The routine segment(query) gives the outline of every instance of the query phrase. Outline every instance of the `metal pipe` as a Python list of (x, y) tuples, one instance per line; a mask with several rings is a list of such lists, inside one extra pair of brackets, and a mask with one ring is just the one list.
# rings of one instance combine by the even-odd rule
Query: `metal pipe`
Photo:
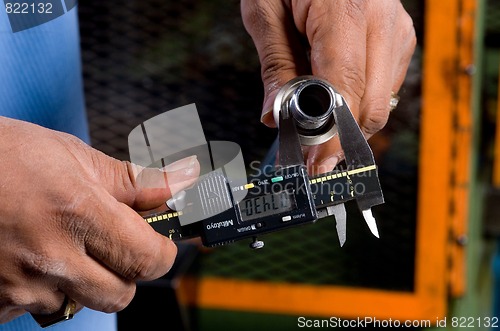
[(276, 123), (279, 123), (279, 116), (281, 112), (285, 119), (292, 115), (295, 120), (298, 133), (302, 144), (305, 145), (317, 145), (329, 140), (337, 133), (333, 112), (336, 107), (342, 104), (342, 98), (327, 81), (318, 78), (313, 76), (300, 76), (290, 81), (282, 87), (275, 100), (274, 107), (274, 116)]

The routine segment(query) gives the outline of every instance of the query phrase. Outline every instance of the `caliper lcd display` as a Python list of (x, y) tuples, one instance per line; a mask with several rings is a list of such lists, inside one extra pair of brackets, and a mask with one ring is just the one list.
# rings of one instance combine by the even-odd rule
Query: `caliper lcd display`
[(296, 201), (293, 192), (289, 191), (281, 191), (281, 192), (259, 196), (242, 200), (239, 204), (243, 221), (249, 221), (255, 219), (290, 211), (296, 208)]

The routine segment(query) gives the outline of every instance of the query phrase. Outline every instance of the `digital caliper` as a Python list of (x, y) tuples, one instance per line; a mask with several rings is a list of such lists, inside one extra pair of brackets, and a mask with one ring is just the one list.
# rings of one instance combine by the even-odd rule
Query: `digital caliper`
[[(175, 241), (201, 236), (202, 244), (209, 247), (227, 244), (241, 239), (252, 238), (251, 248), (261, 248), (265, 244), (256, 237), (271, 232), (314, 222), (320, 218), (334, 215), (340, 246), (346, 242), (346, 214), (344, 202), (355, 199), (372, 233), (378, 238), (378, 230), (370, 208), (384, 202), (372, 151), (342, 96), (327, 81), (311, 76), (301, 76), (289, 82), (279, 91), (274, 104), (274, 115), (279, 127), (279, 156), (277, 165), (272, 172), (248, 179), (246, 183), (234, 182), (228, 177), (223, 168), (219, 168), (200, 178), (194, 186), (177, 194), (171, 201), (169, 211), (142, 216), (157, 231)], [(311, 178), (307, 175), (301, 145), (317, 145), (338, 135), (345, 155), (345, 167)]]

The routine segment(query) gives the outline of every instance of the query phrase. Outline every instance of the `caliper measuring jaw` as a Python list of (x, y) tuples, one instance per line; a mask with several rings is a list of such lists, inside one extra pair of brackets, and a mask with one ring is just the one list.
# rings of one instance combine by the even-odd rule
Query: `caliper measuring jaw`
[(372, 180), (362, 185), (369, 185), (369, 190), (364, 189), (362, 193), (352, 190), (349, 194), (356, 199), (359, 208), (372, 234), (378, 238), (379, 234), (376, 223), (371, 210), (373, 206), (384, 203), (384, 198), (379, 182), (373, 153), (345, 100), (333, 87), (329, 82), (314, 76), (300, 76), (286, 83), (278, 93), (274, 103), (273, 113), (276, 123), (279, 123), (279, 165), (284, 166), (290, 166), (294, 162), (304, 164), (301, 151), (301, 145), (311, 146), (324, 143), (338, 135), (345, 159), (346, 169), (334, 171), (311, 179), (311, 185), (317, 187), (316, 194), (312, 196), (315, 201), (319, 218), (333, 215), (336, 220), (336, 227), (341, 247), (346, 242), (346, 223), (347, 215), (344, 204), (347, 197), (341, 195), (340, 200), (328, 199), (324, 189), (330, 190), (330, 197), (336, 196), (331, 190), (336, 187), (327, 183), (335, 176), (346, 176), (354, 189), (356, 185), (350, 177), (355, 174), (364, 173), (372, 177)]

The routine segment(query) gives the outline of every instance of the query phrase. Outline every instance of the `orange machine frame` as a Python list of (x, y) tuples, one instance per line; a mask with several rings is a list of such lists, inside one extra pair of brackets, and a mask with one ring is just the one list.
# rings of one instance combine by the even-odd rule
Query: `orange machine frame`
[(464, 248), (458, 244), (460, 236), (465, 235), (467, 230), (469, 164), (471, 149), (471, 79), (470, 74), (473, 62), (474, 22), (477, 4), (475, 0), (426, 0), (422, 96), (421, 139), (415, 277), (415, 292), (398, 292), (337, 286), (319, 286), (303, 284), (273, 283), (209, 277), (198, 279), (184, 279), (181, 284), (182, 294), (187, 302), (201, 308), (288, 314), (304, 316), (339, 316), (346, 318), (373, 316), (381, 319), (434, 320), (447, 314), (448, 297), (462, 295), (465, 290), (465, 259)]

